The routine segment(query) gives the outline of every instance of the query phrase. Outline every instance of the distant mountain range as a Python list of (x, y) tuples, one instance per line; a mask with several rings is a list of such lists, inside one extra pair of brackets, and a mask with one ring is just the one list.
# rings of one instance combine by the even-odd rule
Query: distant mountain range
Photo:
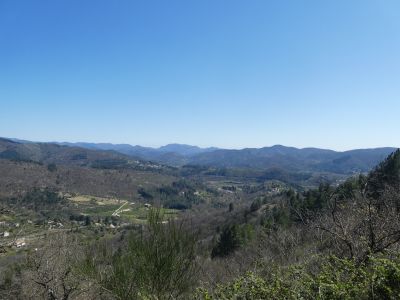
[[(192, 165), (222, 168), (232, 168), (266, 170), (272, 170), (277, 169), (292, 172), (326, 172), (338, 174), (349, 174), (369, 171), (397, 148), (390, 147), (370, 149), (361, 149), (341, 152), (330, 150), (314, 148), (305, 148), (301, 149), (277, 145), (271, 147), (257, 148), (249, 148), (238, 150), (219, 149), (214, 147), (202, 148), (196, 146), (177, 144), (171, 144), (158, 148), (143, 147), (126, 144), (94, 143), (69, 143), (65, 142), (41, 143), (11, 139), (21, 145), (20, 152), (29, 158), (27, 151), (37, 159), (41, 159), (33, 149), (41, 148), (41, 155), (46, 154), (44, 158), (51, 156), (56, 148), (60, 152), (70, 152), (69, 148), (76, 149), (73, 151), (88, 151), (86, 155), (95, 157), (94, 161), (102, 160), (96, 156), (105, 157), (109, 156), (113, 159), (129, 160), (133, 159), (145, 161), (151, 161), (167, 165), (176, 166)], [(52, 159), (56, 161), (63, 158), (72, 159), (67, 155), (57, 154), (58, 159)], [(0, 146), (0, 157), (10, 155), (10, 150), (5, 155)]]
[(127, 144), (94, 143), (85, 143), (81, 142), (75, 143), (62, 142), (57, 144), (69, 146), (79, 147), (96, 150), (112, 150), (123, 154), (140, 158), (146, 160), (155, 161), (171, 165), (177, 166), (185, 164), (189, 159), (187, 158), (200, 154), (214, 151), (218, 149), (213, 147), (209, 148), (202, 148), (195, 146), (180, 144), (170, 144), (157, 148), (145, 147), (136, 145), (134, 146)]

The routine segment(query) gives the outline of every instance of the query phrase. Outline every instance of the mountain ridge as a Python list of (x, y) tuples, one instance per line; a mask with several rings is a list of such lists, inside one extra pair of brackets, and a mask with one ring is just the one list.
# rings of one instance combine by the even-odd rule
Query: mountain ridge
[[(378, 147), (358, 148), (347, 150), (335, 150), (326, 148), (312, 147), (313, 146), (303, 147), (287, 146), (280, 144), (275, 144), (271, 146), (255, 147), (233, 148), (222, 148), (210, 146), (211, 147), (202, 147), (195, 145), (186, 144), (182, 143), (171, 143), (158, 147), (152, 147), (148, 146), (136, 145), (125, 143), (92, 142), (63, 142), (53, 141), (47, 142), (33, 141), (15, 138), (0, 137), (0, 139), (7, 140), (20, 143), (34, 143), (51, 144), (55, 144), (71, 146), (79, 146), (81, 145), (87, 147), (99, 148), (102, 147), (127, 147), (141, 149), (157, 150), (167, 152), (166, 150), (172, 146), (176, 146), (200, 149), (202, 152), (209, 151), (209, 152), (214, 151), (222, 150), (231, 151), (254, 150), (267, 149), (282, 149), (303, 150), (307, 150), (314, 151), (312, 150), (331, 152), (340, 153), (344, 153), (354, 151), (359, 151), (385, 149), (398, 149), (398, 147), (386, 146), (382, 147)], [(169, 151), (176, 152), (171, 150)]]
[[(273, 169), (281, 169), (293, 172), (328, 172), (342, 174), (362, 173), (370, 171), (376, 164), (398, 148), (388, 147), (349, 150), (345, 151), (338, 151), (313, 147), (299, 148), (280, 145), (258, 148), (230, 149), (222, 149), (213, 147), (205, 148), (183, 144), (170, 144), (156, 148), (125, 144), (99, 143), (88, 143), (84, 142), (72, 143), (66, 142), (44, 143), (36, 143), (28, 141), (24, 141), (20, 143), (34, 147), (34, 145), (57, 145), (66, 147), (86, 149), (94, 151), (108, 151), (114, 155), (118, 153), (126, 157), (147, 161), (151, 161), (176, 167), (187, 165), (196, 165), (221, 168), (235, 168), (264, 170)], [(7, 139), (11, 141), (22, 141), (17, 139)]]

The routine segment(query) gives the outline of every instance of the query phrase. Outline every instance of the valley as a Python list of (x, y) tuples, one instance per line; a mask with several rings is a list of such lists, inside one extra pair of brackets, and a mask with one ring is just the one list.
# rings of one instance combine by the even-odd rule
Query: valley
[(178, 1), (98, 1), (34, 1), (0, 0), (0, 300), (395, 300), (400, 299), (400, 84), (400, 1)]
[[(262, 264), (269, 263), (283, 272), (290, 272), (284, 268), (299, 263), (305, 267), (312, 260), (322, 255), (320, 262), (325, 263), (324, 257), (335, 255), (341, 259), (364, 259), (366, 246), (353, 235), (342, 236), (328, 215), (334, 201), (340, 201), (340, 216), (350, 229), (355, 220), (345, 214), (346, 209), (352, 211), (346, 201), (362, 207), (364, 197), (375, 197), (362, 190), (363, 182), (379, 193), (387, 183), (396, 190), (400, 181), (397, 151), (375, 168), (369, 166), (391, 148), (353, 151), (350, 158), (336, 160), (336, 153), (321, 154), (318, 149), (304, 155), (303, 150), (272, 147), (280, 153), (268, 156), (268, 165), (226, 165), (225, 160), (240, 162), (238, 157), (222, 158), (221, 162), (179, 166), (151, 161), (110, 150), (20, 142), (1, 139), (0, 160), (0, 270), (3, 275), (0, 279), (0, 295), (29, 296), (34, 286), (22, 290), (18, 287), (21, 282), (33, 282), (25, 276), (39, 277), (54, 271), (41, 263), (40, 255), (53, 256), (56, 248), (66, 252), (67, 261), (53, 260), (54, 267), (63, 269), (70, 264), (78, 269), (63, 279), (59, 273), (53, 274), (58, 281), (49, 281), (48, 285), (58, 289), (60, 280), (68, 285), (73, 281), (79, 291), (72, 299), (83, 299), (97, 296), (101, 287), (107, 287), (107, 300), (126, 295), (119, 288), (130, 282), (114, 284), (107, 280), (116, 280), (117, 273), (101, 275), (108, 265), (115, 271), (130, 272), (145, 265), (132, 264), (130, 255), (147, 257), (148, 269), (133, 274), (151, 276), (151, 264), (160, 259), (165, 263), (176, 258), (176, 271), (168, 271), (163, 280), (169, 280), (181, 271), (191, 277), (176, 279), (189, 285), (173, 297), (219, 299), (221, 294), (228, 300), (235, 280), (260, 280), (254, 289), (261, 293), (267, 287), (270, 294), (284, 292), (253, 276), (261, 276), (265, 270)], [(373, 226), (381, 244), (369, 249), (378, 255), (397, 248), (398, 233), (391, 226), (380, 232), (381, 218), (378, 214)], [(397, 218), (390, 209), (384, 212), (394, 223)], [(171, 292), (172, 285), (166, 291), (159, 290), (161, 299)], [(397, 199), (398, 193), (384, 187), (393, 199)], [(171, 250), (175, 243), (187, 243), (185, 247)], [(222, 150), (209, 149), (204, 153), (194, 155), (208, 155)], [(300, 165), (292, 164), (294, 157), (290, 152), (295, 152)], [(245, 275), (249, 268), (259, 270), (253, 275)], [(97, 261), (96, 265), (86, 265), (85, 259)], [(243, 159), (249, 161), (247, 151), (234, 155), (244, 155)], [(317, 155), (328, 156), (330, 160), (315, 159)], [(247, 293), (247, 286), (242, 286), (238, 293)], [(147, 291), (146, 283), (142, 282), (141, 291)], [(161, 246), (164, 252), (151, 252)], [(284, 284), (296, 284), (292, 279)], [(355, 210), (354, 217), (363, 211)], [(81, 282), (90, 289), (82, 289)], [(39, 269), (31, 268), (38, 263)], [(331, 169), (334, 164), (340, 169)], [(351, 253), (347, 248), (351, 244)], [(185, 260), (188, 265), (181, 265)], [(227, 290), (220, 290), (224, 285)]]

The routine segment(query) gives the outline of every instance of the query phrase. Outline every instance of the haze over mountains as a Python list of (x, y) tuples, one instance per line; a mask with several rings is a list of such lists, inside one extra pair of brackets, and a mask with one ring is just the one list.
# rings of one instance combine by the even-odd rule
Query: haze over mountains
[(138, 157), (142, 159), (156, 161), (176, 166), (186, 164), (188, 158), (198, 154), (210, 152), (217, 150), (218, 148), (213, 147), (207, 148), (202, 148), (195, 146), (180, 144), (170, 144), (157, 148), (145, 147), (137, 145), (133, 146), (128, 144), (95, 143), (82, 143), (84, 142), (72, 143), (64, 142), (59, 144), (61, 145), (74, 146), (98, 150), (112, 150), (126, 155)]
[(255, 148), (247, 148), (238, 150), (224, 149), (219, 149), (214, 147), (206, 148), (202, 148), (195, 146), (180, 144), (170, 144), (158, 148), (154, 148), (138, 146), (133, 146), (126, 144), (82, 143), (60, 143), (64, 145), (75, 146), (91, 149), (113, 150), (124, 154), (175, 166), (190, 165), (194, 165), (211, 166), (223, 168), (243, 168), (262, 169), (279, 168), (291, 171), (325, 171), (344, 174), (355, 172), (367, 172), (379, 162), (397, 148), (386, 147), (373, 149), (360, 149), (341, 152), (330, 150), (314, 148), (305, 148), (301, 149), (277, 145), (271, 147)]
[[(387, 147), (371, 149), (360, 149), (341, 152), (330, 150), (314, 148), (305, 148), (301, 149), (277, 145), (271, 147), (255, 148), (247, 148), (239, 150), (221, 149), (212, 147), (208, 148), (202, 148), (195, 146), (179, 144), (171, 144), (157, 148), (134, 146), (127, 144), (93, 143), (86, 143), (82, 142), (76, 143), (60, 142), (50, 143), (37, 143), (13, 139), (6, 148), (0, 148), (0, 157), (5, 157), (17, 153), (25, 159), (38, 160), (49, 159), (55, 162), (59, 162), (64, 159), (72, 162), (83, 155), (89, 158), (92, 164), (106, 159), (130, 161), (134, 158), (145, 161), (151, 161), (167, 165), (178, 167), (186, 165), (193, 165), (222, 168), (235, 168), (265, 170), (278, 169), (293, 172), (329, 172), (339, 174), (349, 174), (368, 171), (397, 148)], [(38, 155), (38, 149), (42, 149), (42, 156)], [(7, 140), (3, 138), (3, 144)]]

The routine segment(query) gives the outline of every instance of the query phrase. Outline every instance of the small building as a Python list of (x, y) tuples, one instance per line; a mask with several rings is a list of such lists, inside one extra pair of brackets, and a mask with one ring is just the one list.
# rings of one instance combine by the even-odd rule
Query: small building
[(15, 245), (18, 249), (19, 248), (26, 246), (25, 238), (21, 238), (19, 239), (18, 239), (15, 241)]

